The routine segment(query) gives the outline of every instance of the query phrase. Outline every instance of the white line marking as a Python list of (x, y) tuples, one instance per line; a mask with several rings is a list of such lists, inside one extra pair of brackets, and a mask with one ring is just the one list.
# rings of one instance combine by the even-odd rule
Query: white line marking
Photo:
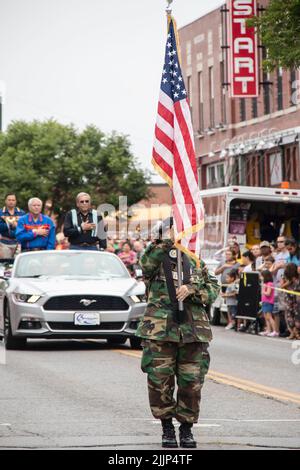
[[(196, 423), (198, 424), (194, 424), (193, 427), (221, 427), (221, 425), (217, 424), (204, 424)], [(152, 424), (161, 424), (160, 420), (151, 420)], [(175, 428), (180, 426), (180, 423), (174, 423)]]
[(205, 419), (203, 418), (200, 420), (205, 421), (213, 421), (232, 422), (254, 422), (271, 423), (275, 423), (288, 422), (286, 423), (299, 422), (300, 424), (300, 419), (228, 419), (216, 419), (218, 418), (210, 419)]
[(2, 341), (4, 340), (0, 341), (0, 363), (1, 365), (5, 365), (7, 364), (6, 349), (4, 345), (4, 341)]

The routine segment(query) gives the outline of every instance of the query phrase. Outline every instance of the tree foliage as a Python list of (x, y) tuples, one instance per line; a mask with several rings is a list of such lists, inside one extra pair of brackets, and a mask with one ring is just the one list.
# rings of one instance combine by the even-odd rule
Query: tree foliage
[(264, 62), (264, 68), (272, 71), (277, 67), (281, 67), (285, 69), (292, 69), (300, 67), (300, 0), (270, 0), (266, 11), (260, 16), (249, 21), (249, 24), (256, 26), (260, 35), (262, 43), (267, 49), (267, 57)]
[(63, 125), (53, 120), (43, 122), (35, 121), (31, 122), (17, 121), (12, 123), (5, 133), (0, 134), (0, 197), (4, 197), (6, 192), (12, 191), (17, 194), (19, 205), (25, 207), (28, 199), (34, 196), (40, 197), (43, 201), (52, 200), (53, 213), (60, 214), (74, 206), (75, 195), (81, 191), (89, 192), (95, 205), (104, 203), (113, 204), (117, 209), (119, 201), (119, 196), (127, 196), (129, 206), (146, 197), (149, 180), (149, 175), (140, 169), (131, 151), (128, 137), (115, 132), (106, 135), (94, 126), (88, 126), (82, 132), (78, 132), (73, 125)]

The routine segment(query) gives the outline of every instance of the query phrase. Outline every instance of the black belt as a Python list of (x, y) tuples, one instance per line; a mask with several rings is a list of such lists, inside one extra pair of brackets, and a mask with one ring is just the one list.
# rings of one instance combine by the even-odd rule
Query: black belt
[(73, 245), (78, 246), (98, 246), (98, 242), (92, 243), (82, 242), (84, 243), (73, 243)]
[(20, 250), (23, 252), (40, 251), (43, 251), (47, 249), (45, 248), (27, 248)]

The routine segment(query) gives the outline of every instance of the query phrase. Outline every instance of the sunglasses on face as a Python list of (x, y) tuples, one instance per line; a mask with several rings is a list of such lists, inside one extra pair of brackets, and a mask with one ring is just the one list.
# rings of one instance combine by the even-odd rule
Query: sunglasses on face
[(83, 200), (78, 202), (82, 204), (83, 203), (88, 203), (91, 201), (87, 200)]

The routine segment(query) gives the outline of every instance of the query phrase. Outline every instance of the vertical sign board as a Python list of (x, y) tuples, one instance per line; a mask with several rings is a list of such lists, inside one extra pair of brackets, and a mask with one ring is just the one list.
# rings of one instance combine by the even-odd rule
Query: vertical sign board
[(257, 35), (254, 27), (247, 27), (247, 21), (257, 14), (257, 0), (227, 0), (229, 12), (229, 36), (230, 58), (230, 64), (229, 68), (230, 72), (231, 94), (232, 98), (244, 98), (257, 97), (259, 93), (258, 53), (257, 40)]

